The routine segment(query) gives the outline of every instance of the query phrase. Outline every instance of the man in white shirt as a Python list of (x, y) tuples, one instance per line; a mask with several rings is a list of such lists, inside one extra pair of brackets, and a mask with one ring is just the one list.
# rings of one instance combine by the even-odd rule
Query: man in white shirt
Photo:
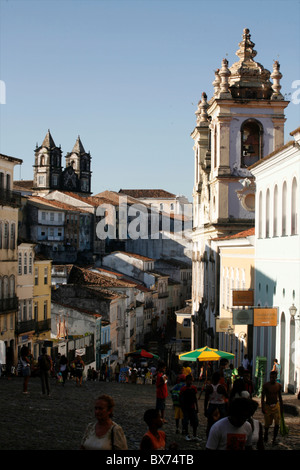
[(250, 415), (250, 401), (246, 398), (236, 398), (230, 403), (229, 412), (229, 416), (221, 419), (218, 421), (211, 427), (206, 445), (207, 450), (252, 450), (252, 429), (250, 423), (246, 421)]

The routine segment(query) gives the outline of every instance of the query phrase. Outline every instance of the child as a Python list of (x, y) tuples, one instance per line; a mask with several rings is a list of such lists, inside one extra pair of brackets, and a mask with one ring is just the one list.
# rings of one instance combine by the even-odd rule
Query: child
[(160, 415), (159, 410), (155, 409), (148, 409), (144, 414), (144, 420), (148, 426), (148, 431), (144, 435), (141, 442), (140, 446), (140, 450), (164, 450), (166, 443), (166, 437), (165, 432), (160, 430), (163, 425), (163, 421)]
[(182, 422), (183, 418), (183, 414), (182, 409), (180, 405), (179, 394), (180, 394), (180, 390), (184, 385), (185, 387), (185, 375), (181, 373), (178, 378), (176, 385), (172, 388), (171, 393), (174, 409), (176, 429), (176, 431), (177, 435), (180, 431), (179, 432), (179, 427), (180, 419)]

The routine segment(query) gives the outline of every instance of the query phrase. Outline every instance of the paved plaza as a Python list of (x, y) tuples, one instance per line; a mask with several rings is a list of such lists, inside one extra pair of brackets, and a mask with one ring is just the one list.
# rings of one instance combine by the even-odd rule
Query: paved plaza
[[(135, 384), (94, 381), (85, 381), (81, 387), (76, 386), (74, 380), (68, 380), (65, 386), (56, 383), (55, 379), (51, 379), (51, 396), (44, 398), (41, 394), (41, 387), (39, 377), (29, 379), (29, 395), (22, 394), (22, 378), (14, 377), (9, 380), (3, 377), (0, 380), (0, 405), (1, 429), (0, 450), (78, 450), (85, 427), (93, 418), (94, 398), (103, 393), (110, 394), (115, 400), (116, 404), (114, 416), (114, 420), (122, 426), (126, 435), (130, 450), (138, 450), (141, 439), (147, 427), (143, 421), (143, 414), (146, 409), (155, 407), (155, 385)], [(204, 394), (199, 401), (199, 422), (198, 435), (200, 442), (187, 442), (182, 434), (176, 434), (171, 396), (167, 397), (166, 416), (167, 422), (164, 426), (168, 443), (177, 442), (179, 451), (205, 450), (206, 438), (205, 434), (206, 420), (203, 414)], [(300, 414), (299, 409), (300, 401), (293, 395), (284, 395), (284, 401), (286, 410), (285, 419), (290, 431), (288, 437), (279, 437), (277, 447), (266, 446), (266, 449), (283, 450), (300, 450)], [(264, 422), (260, 407), (256, 413), (256, 418)]]

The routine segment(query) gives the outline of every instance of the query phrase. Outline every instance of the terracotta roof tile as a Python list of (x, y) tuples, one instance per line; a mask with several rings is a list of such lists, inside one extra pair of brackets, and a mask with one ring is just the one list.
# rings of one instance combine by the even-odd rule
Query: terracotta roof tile
[(111, 253), (112, 254), (118, 254), (118, 253), (126, 255), (130, 257), (131, 257), (144, 261), (155, 261), (153, 260), (155, 259), (151, 258), (141, 255), (137, 254), (123, 251), (116, 251)]
[(39, 196), (31, 196), (26, 199), (29, 201), (39, 203), (43, 205), (67, 211), (84, 212), (88, 212), (83, 209), (60, 201), (47, 199)]
[(174, 198), (177, 196), (167, 191), (160, 189), (121, 189), (120, 188), (119, 193), (128, 195), (139, 199), (140, 198)]
[(224, 237), (219, 237), (212, 239), (215, 240), (224, 240), (244, 238), (246, 237), (255, 235), (255, 228), (253, 227), (251, 228), (246, 230), (238, 233), (229, 235)]

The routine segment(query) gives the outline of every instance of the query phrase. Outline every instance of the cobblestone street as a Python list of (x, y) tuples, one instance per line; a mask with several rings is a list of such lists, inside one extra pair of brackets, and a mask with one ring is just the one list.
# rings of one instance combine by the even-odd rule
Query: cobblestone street
[[(87, 381), (83, 383), (82, 387), (77, 387), (74, 381), (69, 380), (64, 387), (51, 378), (51, 397), (44, 398), (41, 394), (41, 387), (39, 378), (30, 378), (28, 395), (22, 394), (22, 378), (15, 377), (10, 380), (2, 377), (0, 381), (0, 405), (1, 429), (0, 450), (78, 450), (84, 430), (87, 424), (94, 419), (93, 414), (94, 398), (103, 393), (110, 394), (115, 400), (116, 404), (114, 416), (114, 420), (122, 426), (125, 432), (130, 450), (138, 450), (140, 441), (146, 429), (146, 425), (143, 421), (143, 414), (146, 409), (155, 407), (155, 385), (124, 384), (112, 382), (108, 383)], [(266, 446), (266, 449), (287, 450), (300, 450), (300, 425), (299, 402), (294, 395), (284, 395), (285, 410), (285, 421), (289, 428), (289, 434), (286, 438), (279, 435), (277, 447)], [(202, 440), (198, 443), (185, 441), (184, 436), (175, 433), (175, 424), (171, 396), (167, 398), (166, 418), (168, 422), (164, 426), (168, 442), (178, 442), (178, 450), (204, 450), (206, 442), (205, 432), (206, 420), (203, 414), (203, 403), (204, 395), (199, 401), (199, 420), (198, 437)], [(263, 422), (263, 418), (259, 407), (255, 417)]]

